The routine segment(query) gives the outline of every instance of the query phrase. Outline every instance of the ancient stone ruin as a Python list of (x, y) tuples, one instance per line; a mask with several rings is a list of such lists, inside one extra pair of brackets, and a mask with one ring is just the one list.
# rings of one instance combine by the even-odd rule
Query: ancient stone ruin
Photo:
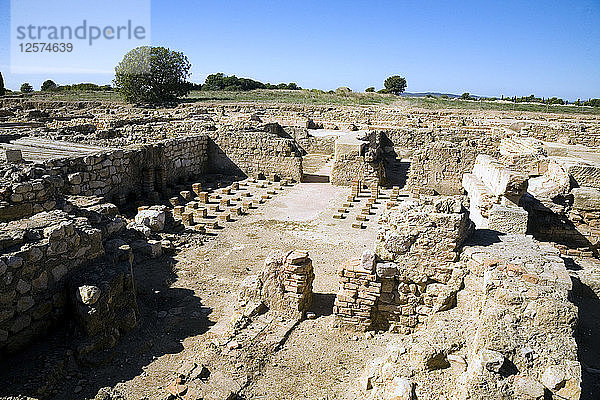
[(312, 399), (593, 399), (600, 391), (600, 299), (600, 149), (600, 119), (594, 115), (544, 114), (490, 111), (403, 109), (391, 106), (329, 106), (257, 103), (192, 103), (152, 110), (105, 102), (55, 102), (16, 97), (0, 99), (0, 251), (0, 356), (1, 396), (9, 398)]

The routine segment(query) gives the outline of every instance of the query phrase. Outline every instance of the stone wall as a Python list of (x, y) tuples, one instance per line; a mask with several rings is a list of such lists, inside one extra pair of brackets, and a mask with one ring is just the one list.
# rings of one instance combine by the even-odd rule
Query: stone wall
[(29, 168), (27, 172), (18, 175), (15, 182), (7, 182), (0, 192), (0, 221), (12, 220), (29, 216), (44, 210), (49, 211), (55, 207), (57, 198), (63, 195), (100, 196), (120, 204), (130, 195), (138, 196), (155, 192), (164, 193), (168, 185), (203, 175), (207, 171), (208, 153), (208, 139), (204, 134), (183, 138), (166, 140), (158, 143), (125, 150), (113, 150), (83, 157), (53, 159)]
[(28, 219), (2, 224), (3, 236), (12, 235), (10, 247), (0, 258), (0, 300), (2, 305), (0, 317), (0, 352), (13, 352), (19, 350), (35, 338), (42, 335), (63, 316), (67, 307), (66, 287), (69, 274), (88, 262), (103, 255), (102, 234), (101, 230), (92, 227), (83, 219), (74, 219), (62, 211), (42, 212)]
[(380, 184), (385, 182), (385, 171), (381, 147), (382, 135), (374, 132), (361, 137), (356, 134), (345, 135), (338, 138), (335, 143), (335, 150), (334, 161), (331, 174), (331, 183), (335, 185), (348, 186), (354, 181), (359, 181), (368, 185), (372, 182)]
[(375, 255), (363, 254), (362, 260), (351, 260), (339, 271), (340, 287), (336, 300), (334, 312), (344, 324), (363, 329), (390, 329), (397, 332), (409, 333), (428, 316), (454, 307), (456, 294), (462, 283), (464, 270), (458, 262), (461, 245), (470, 233), (472, 225), (460, 197), (445, 197), (432, 200), (405, 201), (387, 211), (380, 219), (381, 228), (378, 234)]
[(209, 133), (211, 139), (208, 146), (209, 154), (208, 164), (211, 172), (244, 175), (255, 178), (261, 175), (268, 176), (274, 174), (282, 178), (290, 178), (299, 182), (302, 176), (302, 161), (301, 154), (293, 139), (283, 138), (271, 133), (258, 131), (254, 132), (232, 131), (225, 130)]
[(67, 175), (67, 183), (65, 189), (68, 194), (91, 196), (89, 195), (103, 196), (109, 199), (119, 195), (155, 191), (164, 192), (166, 185), (200, 176), (206, 172), (208, 157), (208, 138), (204, 135), (199, 135), (177, 139), (171, 139), (125, 151), (117, 150), (90, 156), (52, 161), (45, 163), (53, 169), (60, 168), (62, 173)]
[(432, 142), (424, 148), (415, 151), (411, 159), (411, 163), (408, 177), (407, 186), (413, 194), (433, 192), (444, 195), (454, 195), (462, 193), (462, 187), (461, 182), (463, 174), (470, 171), (475, 163), (475, 159), (477, 154), (475, 149), (446, 141)]
[(83, 361), (94, 351), (113, 347), (121, 334), (137, 326), (138, 314), (132, 266), (133, 254), (131, 247), (119, 237), (126, 237), (131, 241), (144, 241), (134, 230), (125, 230), (125, 220), (117, 215), (118, 209), (112, 204), (87, 198), (81, 204), (68, 202), (69, 213), (59, 210), (38, 213), (28, 218), (7, 222), (0, 224), (0, 355), (19, 351), (36, 339), (42, 337), (60, 323), (73, 322), (77, 333), (74, 337), (77, 354)]
[(281, 129), (295, 140), (300, 149), (307, 153), (326, 154), (334, 154), (335, 141), (338, 135), (326, 135), (322, 136), (320, 135), (314, 136), (314, 130), (300, 127), (288, 126)]
[(600, 247), (600, 190), (590, 187), (578, 187), (571, 190), (566, 196), (556, 198), (554, 202), (549, 199), (537, 198), (531, 195), (524, 196), (523, 205), (530, 215), (529, 231), (539, 240), (555, 242), (564, 253), (573, 256), (588, 256), (597, 255)]

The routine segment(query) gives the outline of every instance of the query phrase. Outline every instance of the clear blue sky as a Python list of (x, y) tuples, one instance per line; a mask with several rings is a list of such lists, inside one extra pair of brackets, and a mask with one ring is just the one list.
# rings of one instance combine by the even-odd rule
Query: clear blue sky
[[(407, 77), (409, 92), (429, 91), (497, 96), (527, 95), (556, 96), (572, 100), (579, 98), (600, 97), (600, 0), (562, 1), (365, 1), (338, 0), (220, 1), (176, 1), (152, 0), (151, 5), (151, 40), (153, 44), (183, 51), (193, 64), (191, 81), (202, 82), (208, 73), (222, 72), (274, 83), (295, 81), (302, 87), (328, 89), (346, 85), (359, 92), (370, 86), (380, 87), (387, 76), (397, 74)], [(37, 88), (46, 77), (62, 83), (86, 81), (110, 84), (111, 74), (32, 75), (10, 74), (8, 70), (10, 23), (9, 0), (0, 0), (0, 66), (9, 88), (18, 88), (23, 81), (30, 81)]]

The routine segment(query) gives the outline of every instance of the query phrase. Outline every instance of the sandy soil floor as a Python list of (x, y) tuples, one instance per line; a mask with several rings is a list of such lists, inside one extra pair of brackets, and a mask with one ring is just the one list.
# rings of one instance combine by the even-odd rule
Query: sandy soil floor
[[(20, 355), (5, 375), (7, 384), (0, 395), (26, 394), (36, 398), (41, 393), (58, 399), (93, 398), (102, 387), (112, 387), (114, 392), (128, 399), (165, 399), (178, 374), (191, 364), (207, 365), (212, 377), (206, 382), (188, 386), (180, 398), (227, 398), (229, 392), (240, 392), (247, 399), (340, 399), (367, 360), (382, 352), (385, 344), (385, 335), (368, 336), (340, 330), (333, 326), (332, 308), (338, 283), (336, 272), (338, 266), (346, 259), (359, 256), (364, 249), (372, 248), (376, 237), (376, 215), (369, 215), (365, 230), (351, 227), (362, 204), (366, 202), (367, 194), (350, 208), (344, 219), (332, 219), (351, 190), (322, 183), (302, 183), (287, 188), (251, 212), (228, 224), (208, 240), (198, 235), (186, 235), (176, 255), (136, 263), (135, 268), (142, 322), (140, 327), (124, 337), (115, 349), (107, 353), (98, 366), (88, 367), (77, 364), (69, 348), (68, 339), (59, 333)], [(259, 271), (265, 258), (272, 250), (306, 249), (312, 259), (315, 272), (313, 309), (317, 318), (300, 321), (277, 347), (264, 345), (285, 323), (279, 321), (263, 320), (265, 334), (236, 350), (229, 350), (215, 340), (217, 322), (231, 318), (232, 306), (243, 279)], [(385, 205), (382, 199), (375, 210), (379, 215)]]

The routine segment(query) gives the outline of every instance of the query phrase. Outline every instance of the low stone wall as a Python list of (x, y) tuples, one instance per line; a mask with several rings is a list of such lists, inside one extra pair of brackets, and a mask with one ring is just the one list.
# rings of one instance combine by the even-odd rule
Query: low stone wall
[(209, 133), (211, 139), (208, 148), (209, 157), (208, 164), (211, 172), (220, 173), (246, 175), (250, 177), (267, 176), (274, 174), (282, 178), (290, 178), (299, 182), (302, 176), (302, 160), (300, 152), (297, 148), (293, 139), (282, 138), (275, 134), (264, 132), (221, 131)]
[(207, 146), (208, 138), (204, 135), (175, 139), (171, 139), (125, 151), (118, 150), (91, 156), (63, 160), (51, 161), (46, 164), (53, 169), (60, 168), (63, 173), (67, 173), (67, 182), (65, 190), (68, 194), (104, 196), (109, 199), (121, 195), (127, 195), (131, 193), (146, 193), (154, 191), (163, 192), (168, 184), (172, 184), (178, 181), (200, 176), (206, 172), (208, 159)]
[(110, 253), (110, 259), (94, 263), (79, 271), (69, 280), (69, 294), (70, 306), (73, 312), (72, 318), (76, 321), (79, 335), (76, 345), (77, 353), (80, 360), (90, 363), (96, 362), (95, 355), (98, 350), (103, 350), (114, 347), (122, 334), (131, 330), (137, 326), (139, 317), (132, 263), (133, 255), (131, 247), (118, 238), (108, 242), (107, 247)]
[(0, 315), (0, 352), (13, 352), (19, 350), (35, 338), (42, 335), (63, 316), (67, 307), (66, 286), (69, 275), (80, 267), (104, 254), (101, 230), (92, 227), (84, 220), (74, 219), (62, 211), (53, 211), (48, 213), (40, 213), (28, 219), (2, 225), (2, 231), (13, 236), (12, 247), (17, 250), (4, 253), (0, 258), (0, 301), (3, 309)]
[(597, 255), (600, 248), (600, 190), (589, 187), (573, 188), (569, 195), (553, 202), (548, 199), (538, 199), (529, 195), (524, 198), (522, 203), (530, 215), (529, 231), (538, 239), (557, 243), (563, 252), (571, 256), (588, 256)]
[(456, 295), (456, 306), (446, 311), (432, 314), (421, 329), (408, 336), (400, 335), (389, 339), (387, 352), (367, 365), (359, 381), (359, 390), (350, 397), (372, 400), (412, 399), (433, 400), (442, 398), (463, 399), (532, 399), (555, 398), (575, 400), (581, 397), (581, 370), (574, 330), (577, 319), (577, 308), (568, 300), (571, 287), (571, 280), (557, 249), (551, 245), (540, 243), (528, 236), (515, 234), (498, 236), (478, 230), (464, 246), (459, 264), (465, 273), (464, 284)]
[(313, 135), (312, 130), (303, 128), (291, 127), (286, 127), (285, 131), (289, 133), (300, 147), (303, 150), (307, 153), (324, 154), (334, 154), (337, 135), (315, 136)]
[(0, 192), (0, 221), (13, 220), (29, 216), (41, 211), (54, 209), (58, 197), (65, 195), (100, 196), (120, 204), (131, 194), (138, 196), (155, 192), (164, 193), (168, 185), (184, 180), (200, 176), (206, 172), (208, 159), (207, 144), (208, 139), (204, 134), (178, 139), (171, 139), (137, 148), (125, 150), (113, 150), (83, 157), (64, 158), (50, 160), (34, 167), (29, 175), (19, 178), (20, 182), (8, 183)]

